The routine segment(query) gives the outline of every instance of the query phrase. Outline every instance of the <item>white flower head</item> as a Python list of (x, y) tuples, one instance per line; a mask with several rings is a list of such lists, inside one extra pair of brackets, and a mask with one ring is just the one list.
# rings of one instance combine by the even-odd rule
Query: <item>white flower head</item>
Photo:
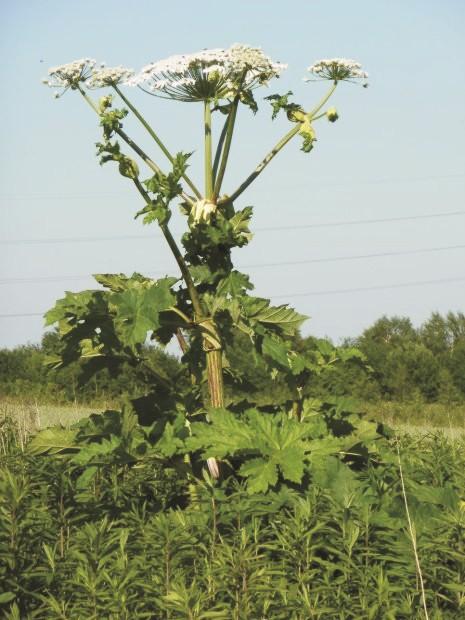
[[(342, 81), (352, 81), (358, 79), (366, 79), (369, 75), (364, 71), (362, 71), (360, 63), (352, 59), (336, 58), (331, 59), (323, 59), (316, 62), (308, 68), (308, 71), (312, 73), (319, 78), (330, 80), (335, 82)], [(310, 81), (312, 78), (306, 78), (306, 81)]]
[(134, 74), (134, 71), (121, 66), (113, 67), (105, 67), (102, 62), (99, 69), (93, 69), (91, 75), (86, 82), (86, 86), (91, 89), (101, 88), (103, 87), (126, 83), (129, 78)]
[(278, 77), (287, 65), (274, 62), (259, 49), (244, 45), (235, 44), (228, 49), (216, 49), (204, 50), (192, 54), (172, 56), (166, 59), (152, 63), (142, 68), (138, 73), (128, 80), (128, 85), (138, 86), (150, 94), (187, 102), (225, 99), (234, 97), (238, 92), (249, 90), (268, 83), (274, 77)]
[(44, 84), (52, 88), (58, 89), (62, 89), (60, 97), (68, 88), (76, 89), (81, 82), (85, 82), (90, 76), (96, 61), (89, 58), (85, 58), (66, 64), (50, 68), (48, 72), (50, 78), (42, 80)]

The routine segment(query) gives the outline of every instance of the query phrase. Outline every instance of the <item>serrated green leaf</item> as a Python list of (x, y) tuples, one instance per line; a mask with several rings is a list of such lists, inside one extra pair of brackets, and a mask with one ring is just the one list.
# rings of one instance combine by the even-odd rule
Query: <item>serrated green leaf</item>
[(65, 451), (76, 450), (78, 449), (76, 442), (77, 434), (76, 430), (65, 429), (57, 427), (53, 427), (44, 430), (35, 435), (29, 443), (27, 449), (32, 454), (38, 455), (43, 454), (58, 454)]
[(290, 366), (288, 355), (289, 348), (284, 342), (277, 339), (269, 336), (264, 336), (262, 343), (262, 351), (263, 355), (268, 356), (272, 360), (280, 365), (280, 366), (289, 370)]
[(91, 462), (96, 458), (98, 459), (113, 453), (122, 444), (122, 439), (113, 435), (108, 439), (103, 439), (99, 442), (94, 442), (87, 444), (81, 445), (81, 448), (78, 453), (73, 456), (72, 462), (78, 465), (86, 465)]
[(284, 478), (298, 484), (301, 482), (304, 472), (304, 462), (305, 452), (303, 448), (298, 446), (289, 446), (279, 452), (279, 460), (278, 462)]
[(256, 310), (253, 314), (249, 314), (249, 318), (253, 318), (254, 320), (267, 325), (272, 325), (278, 327), (281, 331), (287, 335), (294, 335), (303, 323), (308, 317), (298, 313), (287, 305), (273, 306), (268, 305), (268, 300), (261, 300), (267, 302), (260, 309)]
[(144, 343), (147, 337), (147, 332), (151, 330), (157, 330), (160, 326), (159, 314), (173, 305), (175, 298), (171, 290), (173, 278), (166, 278), (155, 282), (149, 289), (130, 289), (113, 295), (111, 301), (116, 313), (115, 322), (119, 327), (126, 344), (130, 346)]
[(217, 288), (217, 294), (227, 296), (236, 297), (244, 294), (244, 291), (251, 290), (255, 287), (250, 283), (250, 279), (247, 275), (234, 270), (220, 281)]
[(267, 461), (261, 458), (255, 458), (243, 464), (238, 472), (242, 476), (247, 477), (247, 490), (250, 495), (257, 493), (265, 493), (268, 489), (276, 484), (278, 479), (278, 471), (275, 463), (271, 461)]

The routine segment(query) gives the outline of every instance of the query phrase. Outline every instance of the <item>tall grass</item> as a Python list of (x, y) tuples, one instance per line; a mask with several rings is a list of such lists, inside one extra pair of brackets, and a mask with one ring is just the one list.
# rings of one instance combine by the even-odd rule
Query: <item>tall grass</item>
[[(399, 450), (402, 466), (402, 480), (394, 446), (364, 471), (347, 477), (347, 471), (332, 469), (325, 483), (311, 483), (306, 490), (282, 486), (272, 493), (249, 496), (240, 482), (229, 480), (215, 485), (207, 478), (197, 486), (195, 503), (188, 505), (186, 485), (174, 470), (150, 467), (127, 469), (102, 464), (91, 485), (82, 478), (83, 469), (60, 458), (37, 458), (24, 451), (27, 435), (39, 422), (35, 411), (23, 408), (24, 423), (18, 427), (4, 417), (0, 479), (0, 615), (8, 619), (72, 620), (187, 619), (264, 620), (351, 619), (396, 620), (425, 618), (425, 606), (431, 619), (457, 620), (465, 617), (465, 516), (463, 490), (465, 486), (465, 441), (448, 439), (442, 434), (403, 436)], [(424, 602), (418, 570), (418, 558), (423, 582)], [(408, 502), (410, 525), (404, 507)]]

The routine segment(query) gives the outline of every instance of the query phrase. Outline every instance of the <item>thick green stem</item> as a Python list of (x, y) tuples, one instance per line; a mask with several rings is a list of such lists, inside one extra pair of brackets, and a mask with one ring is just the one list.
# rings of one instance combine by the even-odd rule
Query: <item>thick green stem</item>
[[(288, 142), (297, 134), (298, 134), (301, 127), (300, 123), (297, 123), (271, 150), (243, 183), (228, 197), (218, 203), (220, 205), (227, 202), (234, 202), (249, 186), (259, 175)], [(306, 115), (310, 121), (314, 120), (314, 117), (326, 103), (332, 95), (337, 86), (337, 82), (334, 82), (328, 92), (313, 110), (312, 110)]]
[(204, 155), (205, 177), (205, 198), (210, 201), (213, 196), (213, 180), (212, 157), (212, 138), (211, 115), (210, 101), (204, 101)]
[(213, 166), (213, 181), (215, 182), (220, 161), (228, 127), (229, 121), (229, 114), (225, 120), (218, 142), (216, 150), (215, 155)]
[[(189, 293), (196, 318), (201, 317), (202, 315), (201, 303), (191, 275), (187, 265), (177, 245), (175, 240), (170, 231), (167, 224), (160, 224), (160, 228), (168, 244), (177, 263)], [(134, 178), (133, 181), (139, 192), (148, 205), (151, 203), (151, 198), (137, 178)]]
[[(155, 132), (136, 108), (126, 97), (115, 84), (113, 88), (136, 117), (141, 123), (171, 163), (174, 164), (174, 158), (168, 150)], [(187, 174), (183, 174), (182, 177), (194, 193), (199, 200), (202, 197), (199, 191)]]
[(222, 353), (221, 348), (217, 350), (211, 350), (206, 352), (207, 370), (208, 386), (209, 384), (211, 407), (220, 408), (224, 406), (224, 391), (222, 367)]
[(215, 202), (220, 193), (223, 180), (227, 165), (236, 118), (239, 102), (239, 97), (236, 97), (233, 102), (231, 109), (228, 116), (228, 120), (225, 141), (220, 166), (216, 180), (214, 189), (213, 200)]

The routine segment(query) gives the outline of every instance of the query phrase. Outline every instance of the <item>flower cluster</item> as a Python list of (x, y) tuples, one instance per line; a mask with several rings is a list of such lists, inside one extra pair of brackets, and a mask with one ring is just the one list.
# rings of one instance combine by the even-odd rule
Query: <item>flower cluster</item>
[(121, 66), (113, 67), (108, 67), (102, 66), (98, 69), (94, 69), (86, 83), (87, 87), (92, 89), (97, 88), (101, 88), (107, 86), (111, 86), (127, 82), (127, 81), (134, 73), (134, 71)]
[[(69, 88), (76, 89), (79, 83), (85, 81), (89, 78), (96, 63), (96, 61), (89, 58), (85, 58), (55, 67), (50, 68), (48, 72), (49, 76), (49, 79), (44, 79), (43, 83), (52, 88), (59, 88), (64, 89), (63, 93)], [(60, 92), (55, 92), (56, 97), (60, 96)]]
[(128, 81), (128, 85), (139, 86), (150, 93), (156, 95), (188, 102), (195, 101), (216, 100), (234, 97), (238, 92), (246, 91), (268, 83), (274, 77), (278, 77), (287, 65), (274, 62), (259, 48), (236, 44), (228, 49), (212, 49), (186, 55), (177, 55), (150, 64), (144, 67)]
[[(350, 81), (354, 79), (365, 79), (369, 76), (366, 72), (361, 70), (361, 64), (351, 59), (334, 58), (332, 59), (323, 59), (318, 61), (308, 68), (308, 71), (320, 78), (335, 81)], [(305, 80), (310, 82), (310, 77)]]

